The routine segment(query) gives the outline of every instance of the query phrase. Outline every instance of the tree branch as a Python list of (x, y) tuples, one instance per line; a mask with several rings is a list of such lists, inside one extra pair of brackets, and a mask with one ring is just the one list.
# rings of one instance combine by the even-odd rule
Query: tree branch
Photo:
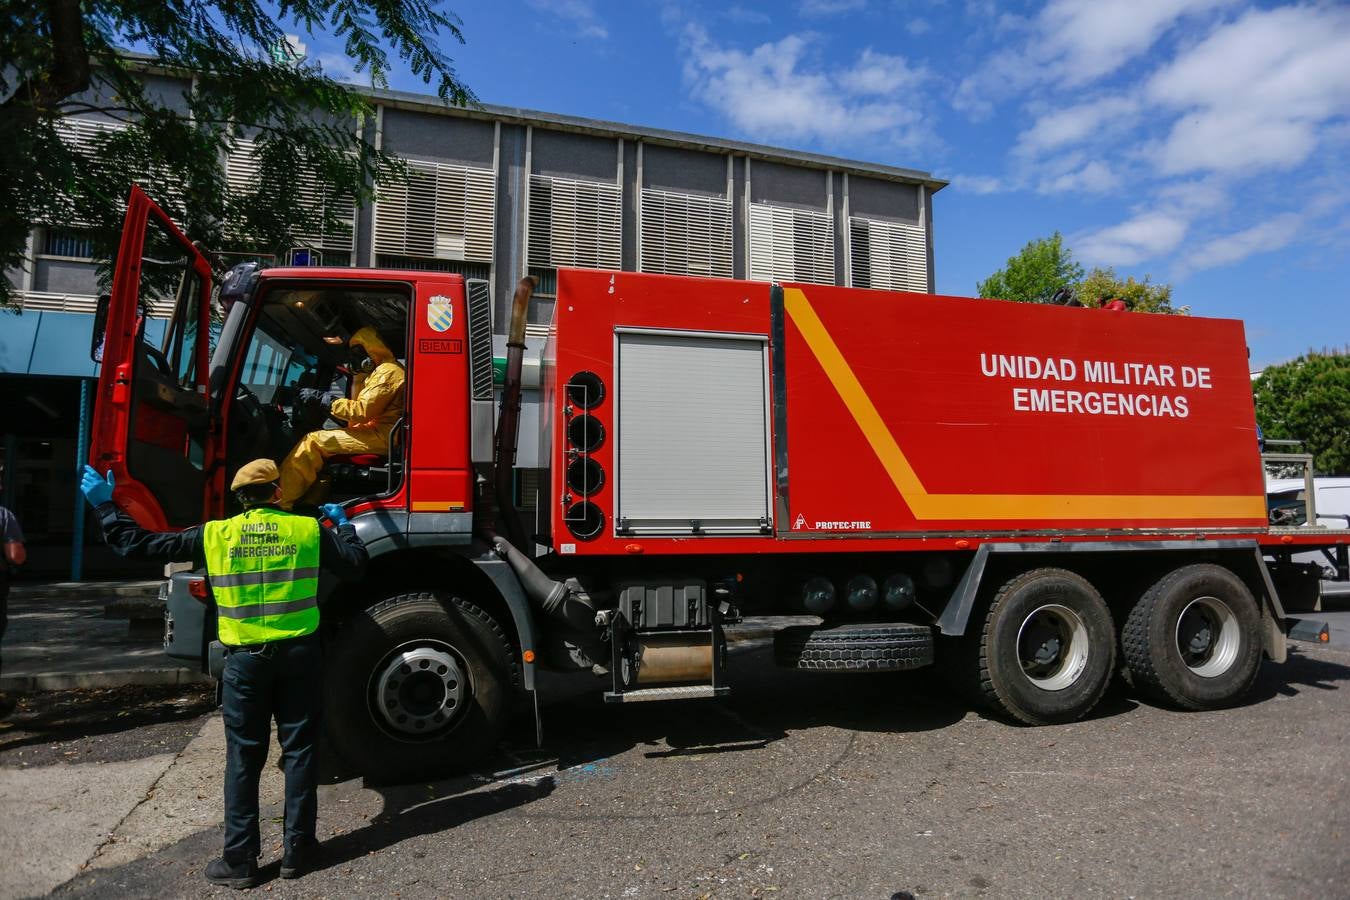
[(91, 69), (89, 53), (84, 40), (84, 21), (80, 0), (48, 0), (47, 8), (52, 47), (51, 61), (45, 71), (34, 74), (19, 85), (13, 94), (0, 105), (0, 120), (6, 128), (26, 127), (67, 97), (89, 88)]

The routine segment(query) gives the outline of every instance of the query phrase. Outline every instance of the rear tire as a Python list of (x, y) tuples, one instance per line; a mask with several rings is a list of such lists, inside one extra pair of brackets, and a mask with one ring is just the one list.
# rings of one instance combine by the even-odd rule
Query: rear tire
[(494, 749), (506, 723), (518, 677), (514, 652), (501, 626), (486, 612), (464, 599), (444, 592), (402, 594), (381, 602), (343, 621), (328, 646), (324, 702), (324, 728), (330, 744), (343, 760), (373, 782), (392, 783), (442, 777), (472, 765)]
[(1108, 686), (1115, 668), (1115, 631), (1108, 607), (1093, 586), (1079, 575), (1061, 568), (1041, 568), (1018, 575), (1003, 585), (994, 596), (979, 632), (966, 634), (964, 658), (957, 662), (970, 694), (991, 709), (1026, 724), (1037, 725), (1071, 722), (1083, 717), (1096, 705)]
[(1144, 593), (1129, 613), (1121, 635), (1122, 654), (1132, 686), (1150, 698), (1185, 709), (1194, 710), (1218, 709), (1238, 702), (1249, 692), (1259, 672), (1262, 652), (1261, 615), (1255, 599), (1243, 581), (1228, 569), (1210, 563), (1184, 566), (1163, 577)]

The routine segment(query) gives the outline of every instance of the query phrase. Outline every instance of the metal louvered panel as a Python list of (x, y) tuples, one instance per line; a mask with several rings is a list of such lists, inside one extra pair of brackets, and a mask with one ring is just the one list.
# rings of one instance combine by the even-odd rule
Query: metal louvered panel
[(621, 193), (619, 184), (531, 175), (530, 183), (528, 237), (530, 265), (538, 267), (574, 266), (618, 270), (621, 266)]
[(493, 361), (491, 296), (489, 282), (470, 278), (466, 283), (468, 315), (468, 333), (472, 400), (493, 400)]
[(382, 187), (375, 205), (375, 249), (377, 253), (492, 263), (495, 233), (496, 181), (494, 170), (405, 160), (408, 176), (406, 181)]
[(685, 275), (701, 275), (728, 278), (732, 277), (732, 206), (727, 198), (684, 194), (644, 188), (641, 197), (641, 271)]
[[(332, 190), (325, 190), (313, 173), (301, 173), (299, 190), (302, 202), (313, 215), (322, 216), (326, 213), (325, 204), (332, 204), (332, 215), (339, 221), (335, 230), (293, 235), (297, 242), (308, 247), (350, 252), (355, 231), (356, 209), (354, 198), (334, 198)], [(226, 158), (225, 169), (227, 185), (230, 191), (242, 194), (254, 191), (260, 180), (260, 164), (256, 154), (256, 143), (250, 140), (240, 139)]]
[(823, 212), (759, 204), (750, 206), (749, 224), (750, 276), (752, 280), (775, 281), (793, 281), (826, 284), (835, 283), (834, 232), (832, 217)]
[(915, 225), (888, 222), (860, 217), (850, 217), (851, 275), (852, 286), (878, 289), (923, 292), (928, 290), (927, 245), (924, 228)]
[[(127, 124), (119, 122), (109, 122), (68, 116), (58, 119), (55, 124), (56, 133), (63, 142), (88, 158), (91, 166), (102, 167), (108, 166), (97, 154), (97, 145), (101, 137), (125, 130)], [(128, 181), (139, 184), (159, 202), (169, 204), (183, 197), (185, 193), (182, 181), (162, 170), (152, 169), (130, 173)], [(68, 217), (58, 224), (65, 226), (77, 227), (91, 224)], [(166, 212), (171, 210), (166, 206)]]

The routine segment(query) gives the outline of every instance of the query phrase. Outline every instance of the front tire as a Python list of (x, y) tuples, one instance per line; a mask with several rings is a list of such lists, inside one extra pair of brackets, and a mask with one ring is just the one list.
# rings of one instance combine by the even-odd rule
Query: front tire
[(1018, 575), (1003, 585), (994, 596), (980, 631), (966, 636), (967, 654), (960, 664), (974, 696), (989, 708), (1026, 724), (1039, 725), (1072, 722), (1084, 716), (1097, 704), (1109, 684), (1115, 665), (1115, 631), (1108, 607), (1093, 586), (1078, 574), (1059, 568), (1041, 568)]
[(514, 652), (501, 626), (485, 611), (465, 599), (438, 591), (398, 595), (375, 605), (342, 622), (328, 647), (323, 719), (328, 740), (343, 761), (374, 782), (391, 783), (442, 777), (469, 767), (495, 749), (506, 722), (518, 676)]
[(1188, 710), (1218, 709), (1238, 702), (1247, 694), (1258, 675), (1262, 652), (1260, 611), (1249, 589), (1232, 571), (1214, 564), (1193, 564), (1172, 571), (1147, 590), (1129, 613), (1121, 637), (1122, 653), (1131, 684), (1150, 698)]

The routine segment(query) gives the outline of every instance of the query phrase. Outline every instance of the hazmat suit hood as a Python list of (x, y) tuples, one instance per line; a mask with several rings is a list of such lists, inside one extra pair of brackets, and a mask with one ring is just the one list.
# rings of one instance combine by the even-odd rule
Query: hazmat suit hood
[(391, 350), (383, 342), (374, 328), (370, 326), (363, 326), (354, 333), (349, 340), (349, 346), (360, 345), (377, 365), (393, 361), (395, 357)]

